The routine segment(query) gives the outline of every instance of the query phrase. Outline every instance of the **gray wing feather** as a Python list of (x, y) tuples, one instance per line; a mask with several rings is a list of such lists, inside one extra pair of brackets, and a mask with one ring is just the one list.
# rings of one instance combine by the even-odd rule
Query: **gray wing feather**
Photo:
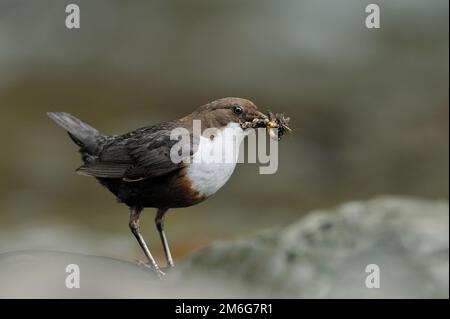
[[(136, 181), (148, 178), (152, 178), (167, 174), (185, 166), (184, 162), (174, 163), (170, 157), (170, 150), (173, 145), (179, 141), (170, 139), (170, 130), (176, 125), (165, 123), (156, 126), (140, 129), (124, 135), (115, 137), (106, 144), (96, 160), (86, 164), (77, 170), (81, 174), (105, 178), (121, 178), (125, 181)], [(191, 137), (191, 145), (194, 145), (193, 140)]]

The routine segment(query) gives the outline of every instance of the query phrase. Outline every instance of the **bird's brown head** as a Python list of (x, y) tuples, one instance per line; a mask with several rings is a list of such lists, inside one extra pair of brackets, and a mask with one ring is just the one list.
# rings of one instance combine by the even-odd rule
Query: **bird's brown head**
[(194, 118), (198, 118), (202, 120), (203, 124), (207, 127), (215, 127), (219, 128), (227, 125), (232, 122), (240, 124), (243, 128), (244, 123), (252, 122), (256, 119), (267, 119), (266, 115), (259, 111), (256, 105), (252, 101), (245, 99), (233, 97), (228, 97), (213, 101), (200, 107), (192, 114)]

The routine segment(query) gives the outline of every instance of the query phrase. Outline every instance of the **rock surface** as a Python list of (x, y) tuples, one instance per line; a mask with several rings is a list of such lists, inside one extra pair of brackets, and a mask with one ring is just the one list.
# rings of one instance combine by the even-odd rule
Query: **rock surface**
[[(153, 282), (158, 281), (158, 277), (144, 267), (136, 264), (109, 258), (71, 253), (48, 251), (21, 251), (15, 252), (0, 254), (0, 298), (114, 298), (121, 297), (138, 298), (142, 295), (147, 297), (151, 297), (148, 292), (153, 292)], [(73, 264), (78, 265), (79, 269), (80, 288), (66, 288), (66, 278), (74, 271), (66, 272), (66, 267)]]
[[(38, 251), (4, 253), (0, 255), (0, 298), (30, 297), (89, 298), (93, 297), (132, 298), (177, 297), (234, 297), (352, 298), (449, 298), (449, 203), (442, 201), (426, 201), (414, 199), (384, 197), (365, 202), (350, 202), (334, 209), (314, 211), (306, 217), (284, 229), (267, 231), (258, 235), (233, 241), (218, 243), (193, 254), (183, 261), (161, 281), (148, 269), (133, 263), (107, 258), (66, 253)], [(77, 264), (80, 268), (80, 289), (69, 289), (65, 287), (66, 271), (67, 264)], [(374, 264), (379, 268), (380, 288), (366, 288), (366, 266)]]
[[(241, 287), (258, 292), (264, 296), (279, 297), (312, 298), (448, 298), (449, 280), (449, 210), (447, 202), (436, 202), (386, 197), (364, 202), (350, 202), (332, 210), (315, 211), (296, 223), (279, 231), (271, 231), (252, 238), (246, 238), (233, 242), (219, 243), (192, 255), (180, 266), (181, 270), (190, 274), (184, 278), (190, 278), (194, 275), (210, 278), (221, 286), (239, 282)], [(380, 272), (380, 288), (367, 288), (365, 282), (367, 277), (366, 266), (371, 264), (378, 265)]]

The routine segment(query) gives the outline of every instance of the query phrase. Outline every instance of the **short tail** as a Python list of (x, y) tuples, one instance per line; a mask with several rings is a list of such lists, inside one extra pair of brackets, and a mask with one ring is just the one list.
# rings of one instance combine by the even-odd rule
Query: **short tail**
[(99, 152), (107, 136), (101, 134), (99, 131), (68, 113), (60, 112), (48, 112), (47, 115), (59, 125), (64, 128), (75, 143), (80, 146), (80, 151), (84, 156), (86, 152), (89, 155), (96, 156)]

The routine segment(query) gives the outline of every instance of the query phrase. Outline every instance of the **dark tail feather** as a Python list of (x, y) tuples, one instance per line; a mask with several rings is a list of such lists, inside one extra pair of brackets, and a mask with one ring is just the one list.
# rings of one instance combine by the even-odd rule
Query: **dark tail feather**
[(90, 155), (97, 155), (100, 150), (102, 143), (105, 139), (105, 136), (100, 133), (96, 129), (85, 123), (68, 113), (60, 112), (48, 112), (47, 115), (59, 125), (64, 128), (75, 143), (80, 146), (80, 151), (83, 153), (87, 153)]

